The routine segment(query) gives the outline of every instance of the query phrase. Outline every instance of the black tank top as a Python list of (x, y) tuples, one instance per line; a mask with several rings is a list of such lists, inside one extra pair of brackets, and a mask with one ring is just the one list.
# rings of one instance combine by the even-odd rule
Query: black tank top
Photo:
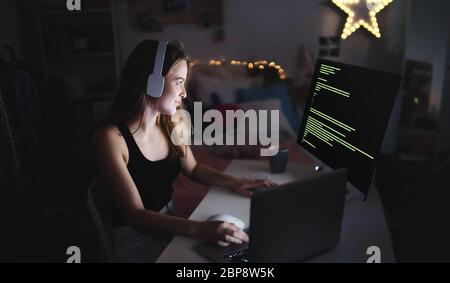
[[(143, 155), (129, 129), (127, 125), (123, 123), (117, 125), (126, 142), (128, 148), (129, 156), (127, 168), (138, 190), (146, 210), (159, 211), (170, 201), (173, 191), (172, 183), (177, 177), (181, 170), (181, 164), (179, 156), (174, 158), (168, 157), (158, 161), (150, 161)], [(117, 217), (114, 226), (120, 226), (126, 224), (124, 220), (119, 213), (116, 213)]]

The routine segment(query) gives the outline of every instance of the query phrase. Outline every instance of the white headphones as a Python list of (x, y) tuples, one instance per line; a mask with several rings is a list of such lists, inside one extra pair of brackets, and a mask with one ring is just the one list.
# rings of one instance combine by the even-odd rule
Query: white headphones
[(169, 42), (163, 41), (158, 42), (158, 43), (153, 70), (150, 74), (148, 78), (147, 88), (146, 92), (149, 96), (157, 98), (161, 97), (164, 88), (165, 80), (163, 75), (162, 75), (165, 56), (167, 46)]

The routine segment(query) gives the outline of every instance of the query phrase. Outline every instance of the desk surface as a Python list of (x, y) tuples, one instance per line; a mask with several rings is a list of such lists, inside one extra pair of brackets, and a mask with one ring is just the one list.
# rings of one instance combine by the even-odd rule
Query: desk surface
[[(381, 251), (381, 262), (394, 262), (395, 260), (391, 242), (381, 203), (377, 191), (372, 189), (369, 194), (368, 201), (364, 202), (358, 198), (347, 201), (345, 205), (343, 224), (340, 244), (335, 249), (311, 259), (307, 262), (365, 262), (370, 257), (365, 253), (370, 246), (378, 246)], [(243, 197), (223, 188), (213, 187), (188, 219), (204, 221), (212, 215), (219, 213), (227, 213), (242, 219), (248, 227), (249, 223), (250, 207), (250, 199)], [(269, 162), (245, 160), (233, 160), (224, 173), (232, 175), (251, 177), (258, 172), (264, 172), (280, 184), (308, 177), (317, 174), (310, 165), (294, 163), (289, 164), (286, 173), (278, 175), (269, 174)], [(175, 237), (158, 258), (157, 262), (187, 262), (206, 263), (210, 261), (194, 251), (193, 247), (199, 243), (198, 239), (186, 237)]]

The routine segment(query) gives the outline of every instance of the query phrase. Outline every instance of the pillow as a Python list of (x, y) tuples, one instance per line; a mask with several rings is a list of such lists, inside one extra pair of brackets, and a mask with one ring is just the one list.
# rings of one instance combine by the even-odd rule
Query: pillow
[(255, 81), (249, 78), (243, 79), (234, 79), (220, 78), (208, 76), (198, 73), (195, 78), (196, 92), (197, 98), (203, 102), (207, 107), (215, 105), (213, 98), (213, 94), (215, 94), (222, 104), (231, 104), (237, 101), (236, 89), (247, 88), (254, 86)]
[(270, 110), (280, 110), (279, 115), (279, 130), (280, 138), (295, 138), (296, 134), (292, 128), (286, 117), (281, 109), (281, 103), (280, 99), (269, 99), (265, 100), (257, 100), (241, 103), (239, 105), (240, 108), (245, 111), (249, 110), (253, 110), (257, 111), (257, 117), (260, 110), (269, 110), (268, 117), (268, 122), (267, 120), (269, 134), (270, 136), (270, 127), (271, 123), (270, 116)]
[(238, 101), (243, 102), (258, 100), (279, 99), (281, 103), (281, 109), (285, 116), (289, 122), (294, 132), (298, 131), (300, 127), (300, 123), (297, 118), (293, 108), (291, 100), (288, 93), (288, 89), (285, 83), (281, 83), (273, 86), (261, 88), (257, 87), (242, 89), (237, 90)]

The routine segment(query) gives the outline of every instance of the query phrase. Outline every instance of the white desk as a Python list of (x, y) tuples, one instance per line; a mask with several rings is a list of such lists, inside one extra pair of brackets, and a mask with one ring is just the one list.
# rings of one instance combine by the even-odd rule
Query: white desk
[[(337, 248), (319, 256), (312, 258), (307, 262), (366, 262), (369, 256), (365, 254), (369, 246), (378, 246), (381, 250), (381, 262), (394, 262), (395, 260), (390, 238), (384, 215), (383, 209), (376, 190), (371, 189), (367, 203), (357, 198), (346, 202), (340, 243)], [(219, 213), (227, 213), (235, 216), (243, 220), (249, 226), (250, 199), (243, 197), (223, 188), (216, 187), (211, 189), (192, 214), (189, 219), (196, 220), (205, 220), (212, 215)], [(159, 257), (157, 262), (185, 262), (206, 263), (210, 261), (196, 252), (192, 248), (199, 243), (198, 239), (185, 237), (175, 237)], [(231, 162), (225, 172), (230, 175), (252, 177), (255, 173), (260, 171), (269, 172), (268, 162), (244, 160), (236, 160)], [(311, 165), (306, 165), (294, 163), (289, 163), (286, 173), (279, 175), (270, 175), (280, 184), (304, 178), (316, 174)]]

